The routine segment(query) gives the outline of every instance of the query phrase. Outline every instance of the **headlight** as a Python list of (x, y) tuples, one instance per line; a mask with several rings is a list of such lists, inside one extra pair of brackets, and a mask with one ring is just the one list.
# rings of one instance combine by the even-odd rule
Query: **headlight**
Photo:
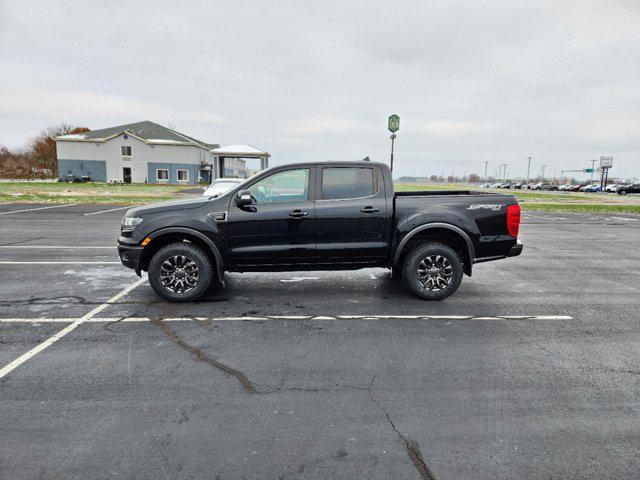
[(124, 217), (122, 221), (122, 229), (125, 230), (132, 230), (141, 223), (142, 223), (143, 219), (142, 218), (134, 217)]

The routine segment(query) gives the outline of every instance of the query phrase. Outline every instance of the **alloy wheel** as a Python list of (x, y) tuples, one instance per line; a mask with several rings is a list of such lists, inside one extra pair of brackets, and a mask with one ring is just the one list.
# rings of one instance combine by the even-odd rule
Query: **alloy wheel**
[(432, 291), (442, 290), (448, 287), (451, 283), (453, 276), (453, 267), (448, 259), (442, 255), (429, 255), (420, 262), (416, 273), (416, 277), (420, 285), (425, 289)]
[(173, 293), (185, 293), (196, 288), (198, 282), (199, 270), (195, 261), (184, 255), (175, 255), (166, 259), (162, 264), (160, 271), (160, 280), (163, 287)]

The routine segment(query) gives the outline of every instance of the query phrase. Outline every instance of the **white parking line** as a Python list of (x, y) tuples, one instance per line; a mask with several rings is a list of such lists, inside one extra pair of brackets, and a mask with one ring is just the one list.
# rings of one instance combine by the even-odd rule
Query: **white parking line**
[(118, 248), (114, 245), (110, 246), (52, 246), (30, 245), (0, 245), (0, 249), (69, 249), (73, 250), (88, 249), (114, 249)]
[(51, 337), (19, 357), (1, 369), (0, 370), (0, 379), (8, 374), (19, 366), (45, 349), (56, 342), (86, 321), (89, 320), (109, 306), (148, 280), (146, 278), (142, 278), (137, 281), (109, 299), (104, 303), (98, 306), (80, 318), (75, 320), (69, 325)]
[(118, 261), (55, 261), (0, 261), (0, 265), (119, 265), (122, 263)]
[(1, 212), (0, 215), (6, 215), (18, 213), (35, 211), (48, 209), (59, 208), (67, 207), (71, 206), (75, 206), (77, 204), (65, 204), (63, 205), (58, 205), (43, 207), (27, 209), (18, 210), (6, 212)]
[[(250, 316), (206, 317), (185, 317), (163, 318), (162, 321), (171, 322), (214, 321), (256, 321), (279, 320), (308, 320), (315, 321), (338, 320), (362, 320), (366, 321), (385, 320), (501, 320), (573, 320), (572, 316), (556, 315), (512, 316), (474, 316), (452, 315), (352, 315), (327, 316), (323, 315), (317, 316)], [(0, 323), (54, 323), (75, 322), (79, 320), (75, 318), (0, 318)], [(92, 317), (82, 320), (86, 323), (119, 322), (149, 322), (156, 319), (147, 317)]]
[(124, 206), (126, 207), (122, 207), (105, 210), (94, 212), (82, 214), (85, 216), (95, 215), (104, 213), (116, 211), (121, 210), (134, 208), (134, 206)]

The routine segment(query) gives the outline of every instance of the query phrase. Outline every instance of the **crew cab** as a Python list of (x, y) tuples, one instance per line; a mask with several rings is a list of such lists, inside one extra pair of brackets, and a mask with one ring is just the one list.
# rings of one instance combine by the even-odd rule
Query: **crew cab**
[(457, 291), (464, 274), (471, 276), (473, 264), (520, 255), (523, 247), (518, 238), (520, 207), (513, 195), (466, 191), (424, 191), (394, 192), (391, 173), (385, 164), (361, 161), (306, 163), (275, 167), (258, 174), (221, 195), (160, 203), (128, 210), (123, 219), (118, 245), (121, 262), (138, 273), (148, 271), (149, 282), (156, 293), (169, 301), (180, 302), (196, 300), (211, 287), (224, 287), (224, 272), (318, 270), (345, 270), (375, 267), (384, 267), (401, 277), (408, 288), (424, 300), (440, 300)]

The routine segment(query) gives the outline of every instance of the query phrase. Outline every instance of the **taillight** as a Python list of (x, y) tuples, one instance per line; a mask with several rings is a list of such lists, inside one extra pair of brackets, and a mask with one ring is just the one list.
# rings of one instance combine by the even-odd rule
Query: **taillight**
[(509, 233), (512, 237), (517, 238), (518, 236), (520, 220), (521, 213), (521, 209), (519, 205), (511, 205), (507, 207), (507, 229)]

